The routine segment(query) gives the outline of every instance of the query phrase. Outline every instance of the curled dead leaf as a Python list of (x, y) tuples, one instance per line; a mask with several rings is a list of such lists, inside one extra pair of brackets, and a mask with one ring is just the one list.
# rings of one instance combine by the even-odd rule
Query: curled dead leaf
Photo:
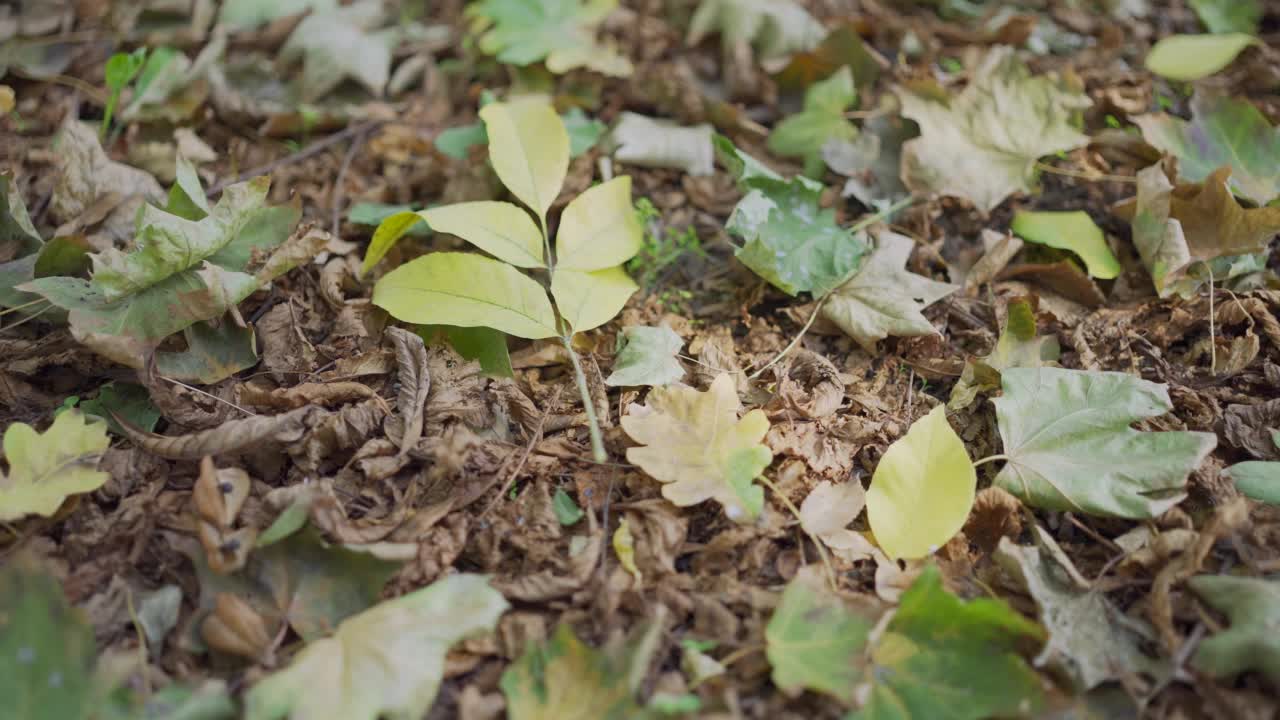
[(232, 527), (239, 512), (249, 494), (252, 482), (246, 472), (237, 468), (216, 469), (211, 457), (206, 456), (201, 461), (200, 474), (193, 488), (193, 503), (198, 517), (220, 529), (228, 529)]
[(520, 577), (495, 579), (491, 584), (507, 598), (527, 602), (541, 602), (569, 595), (583, 587), (598, 565), (604, 546), (604, 534), (596, 525), (593, 514), (588, 514), (590, 533), (575, 553), (571, 552), (566, 564), (568, 572), (555, 568), (539, 571)]
[(222, 592), (216, 596), (214, 609), (201, 624), (201, 636), (210, 647), (219, 651), (269, 665), (274, 662), (270, 655), (272, 641), (262, 617), (245, 601), (233, 593)]
[(425, 408), (431, 385), (431, 377), (428, 367), (428, 358), (424, 342), (417, 334), (391, 326), (385, 331), (393, 344), (398, 368), (399, 394), (397, 400), (399, 415), (389, 418), (386, 428), (388, 436), (399, 445), (401, 454), (407, 453), (421, 438), (425, 419)]
[(263, 408), (290, 410), (314, 404), (327, 406), (340, 405), (355, 401), (379, 397), (372, 389), (362, 383), (346, 381), (323, 383), (304, 383), (291, 387), (268, 390), (251, 383), (242, 384), (239, 388), (239, 398), (242, 404)]
[(310, 420), (319, 409), (309, 406), (276, 416), (255, 416), (227, 422), (216, 428), (183, 436), (163, 436), (147, 432), (112, 412), (112, 416), (121, 426), (130, 440), (147, 451), (164, 458), (180, 460), (195, 460), (207, 456), (238, 452), (261, 447), (268, 444), (290, 444), (303, 438)]

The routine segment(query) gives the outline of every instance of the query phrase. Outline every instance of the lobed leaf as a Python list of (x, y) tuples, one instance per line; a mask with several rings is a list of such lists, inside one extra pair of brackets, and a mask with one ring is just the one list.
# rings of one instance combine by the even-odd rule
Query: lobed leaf
[(9, 464), (8, 475), (0, 474), (0, 521), (10, 521), (32, 514), (51, 517), (69, 496), (93, 491), (100, 487), (110, 478), (110, 474), (96, 470), (99, 459), (109, 445), (106, 423), (89, 421), (76, 409), (57, 414), (50, 428), (41, 434), (25, 423), (10, 423), (3, 436), (4, 454)]

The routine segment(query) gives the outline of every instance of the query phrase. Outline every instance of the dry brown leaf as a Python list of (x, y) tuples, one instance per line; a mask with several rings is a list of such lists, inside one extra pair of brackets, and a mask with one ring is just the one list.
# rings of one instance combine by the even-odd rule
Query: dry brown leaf
[(198, 518), (221, 529), (231, 528), (251, 489), (251, 481), (247, 473), (237, 468), (216, 468), (211, 457), (205, 456), (201, 462), (199, 475), (193, 489), (193, 503)]
[(274, 664), (270, 656), (272, 639), (261, 616), (249, 604), (233, 593), (221, 592), (216, 595), (214, 608), (201, 625), (201, 636), (210, 647), (218, 651), (239, 656), (255, 662), (261, 661), (268, 665)]
[(981, 237), (986, 252), (969, 270), (964, 279), (964, 288), (971, 294), (976, 294), (979, 287), (991, 282), (1004, 270), (1015, 255), (1022, 249), (1024, 241), (1010, 233), (1001, 234), (989, 229), (983, 229)]
[(582, 546), (568, 558), (566, 571), (559, 569), (547, 569), (519, 577), (495, 579), (491, 584), (507, 598), (527, 602), (541, 602), (567, 596), (583, 587), (598, 565), (605, 543), (604, 533), (596, 526), (593, 513), (588, 515), (591, 526)]
[(964, 534), (985, 552), (990, 553), (996, 548), (1002, 537), (1016, 538), (1022, 531), (1022, 504), (1017, 498), (1002, 488), (991, 486), (980, 490), (975, 497), (974, 505), (963, 529)]
[(1005, 269), (998, 277), (1002, 280), (1018, 279), (1025, 280), (1042, 285), (1070, 300), (1090, 308), (1100, 307), (1106, 299), (1096, 283), (1071, 260), (1063, 260), (1055, 263), (1024, 264)]
[(821, 355), (802, 348), (796, 350), (788, 357), (785, 367), (777, 369), (778, 383), (777, 392), (766, 408), (771, 417), (787, 416), (792, 417), (796, 414), (812, 419), (827, 417), (834, 414), (839, 408), (844, 398), (844, 386), (838, 370), (832, 362)]
[(657, 498), (628, 503), (624, 512), (633, 537), (636, 564), (644, 577), (659, 580), (676, 572), (675, 561), (684, 545), (688, 533), (689, 521), (664, 500)]
[(307, 405), (340, 405), (359, 400), (379, 397), (372, 389), (360, 382), (339, 382), (325, 383), (304, 383), (291, 387), (268, 390), (252, 383), (245, 383), (239, 387), (239, 398), (242, 404), (273, 409), (287, 410), (300, 408)]
[(1255, 458), (1263, 460), (1280, 460), (1280, 451), (1272, 439), (1270, 428), (1280, 428), (1280, 398), (1254, 404), (1232, 404), (1225, 409), (1223, 420), (1223, 434), (1230, 445), (1246, 451)]
[(398, 380), (400, 388), (397, 399), (398, 415), (389, 418), (386, 427), (387, 435), (400, 446), (400, 454), (405, 454), (422, 436), (425, 417), (425, 409), (431, 386), (431, 375), (428, 368), (428, 359), (424, 341), (417, 334), (391, 326), (385, 330), (393, 345), (398, 367)]
[(196, 460), (208, 455), (213, 456), (238, 452), (271, 444), (287, 445), (302, 439), (310, 421), (319, 410), (313, 407), (305, 407), (284, 414), (272, 416), (255, 416), (227, 422), (216, 428), (182, 436), (164, 436), (146, 432), (113, 412), (113, 417), (125, 430), (130, 440), (147, 451), (165, 458), (180, 460)]

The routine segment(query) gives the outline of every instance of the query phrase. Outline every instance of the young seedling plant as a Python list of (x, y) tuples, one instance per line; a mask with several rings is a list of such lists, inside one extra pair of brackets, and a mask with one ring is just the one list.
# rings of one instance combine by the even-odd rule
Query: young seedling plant
[[(496, 201), (469, 202), (392, 215), (379, 226), (369, 250), (374, 261), (421, 219), (435, 231), (454, 234), (493, 256), (457, 252), (434, 252), (411, 261), (381, 277), (374, 289), (373, 302), (403, 322), (475, 328), (481, 327), (528, 339), (559, 338), (570, 356), (588, 421), (593, 454), (598, 463), (606, 460), (597, 417), (580, 361), (573, 347), (572, 335), (601, 326), (615, 316), (638, 288), (621, 266), (640, 250), (643, 232), (632, 206), (630, 176), (619, 176), (591, 188), (572, 200), (562, 212), (553, 247), (547, 214), (561, 188), (568, 169), (570, 145), (565, 125), (549, 104), (534, 98), (486, 105), (480, 113), (488, 134), (490, 162), (501, 181), (533, 214), (512, 203)], [(534, 280), (519, 269), (538, 271), (544, 282)]]

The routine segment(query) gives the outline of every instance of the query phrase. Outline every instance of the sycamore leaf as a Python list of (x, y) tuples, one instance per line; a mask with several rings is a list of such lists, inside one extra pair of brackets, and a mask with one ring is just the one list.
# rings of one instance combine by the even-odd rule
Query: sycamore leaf
[(612, 372), (604, 381), (611, 386), (663, 386), (679, 381), (684, 375), (685, 371), (676, 356), (684, 344), (683, 339), (666, 325), (656, 327), (630, 326), (623, 329), (625, 344), (617, 355)]
[(1178, 176), (1190, 182), (1202, 182), (1221, 167), (1231, 166), (1229, 185), (1233, 193), (1262, 207), (1280, 194), (1280, 127), (1272, 126), (1254, 104), (1245, 99), (1235, 98), (1199, 88), (1191, 100), (1192, 121), (1187, 121), (1165, 113), (1142, 115), (1132, 119), (1140, 127), (1146, 142), (1178, 158)]
[(879, 462), (866, 495), (867, 517), (878, 544), (891, 559), (916, 559), (931, 554), (953, 537), (963, 526), (974, 503), (977, 475), (963, 443), (946, 420), (945, 406), (940, 405), (911, 425), (906, 435), (891, 444)]
[[(511, 203), (491, 201), (477, 201), (440, 206), (416, 213), (436, 232), (450, 233), (468, 241), (497, 258), (517, 267), (530, 268), (545, 267), (542, 233), (525, 210)], [(393, 226), (401, 225), (397, 221)]]
[(90, 716), (93, 690), (91, 674), (94, 663), (94, 632), (83, 613), (70, 606), (59, 580), (38, 566), (30, 555), (20, 554), (15, 558), (7, 558), (0, 572), (0, 652), (5, 670), (0, 675), (0, 697), (4, 698), (7, 716), (17, 719), (77, 720)]
[(1216, 445), (1216, 434), (1199, 432), (1140, 432), (1129, 427), (1132, 423), (1168, 412), (1172, 406), (1165, 386), (1117, 372), (1094, 372), (1044, 367), (1006, 369), (1002, 374), (1003, 396), (994, 400), (1007, 462), (993, 482), (1033, 507), (1139, 519), (1155, 517), (1184, 499), (1186, 478)]
[(1134, 242), (1160, 296), (1167, 297), (1175, 293), (1187, 296), (1208, 279), (1209, 271), (1218, 282), (1252, 268), (1252, 264), (1238, 262), (1248, 255), (1265, 251), (1274, 235), (1280, 231), (1280, 207), (1244, 209), (1233, 197), (1228, 187), (1229, 167), (1220, 168), (1198, 185), (1186, 184), (1172, 185), (1158, 163), (1139, 172), (1136, 199), (1118, 212), (1131, 215)]
[(544, 644), (529, 646), (521, 657), (502, 674), (500, 686), (507, 699), (507, 709), (511, 720), (632, 720), (639, 712), (628, 677), (626, 659), (591, 648), (578, 639), (569, 625), (561, 624)]
[(389, 18), (381, 0), (359, 0), (351, 5), (312, 12), (300, 22), (279, 52), (280, 62), (289, 63), (301, 58), (304, 65), (300, 82), (303, 100), (313, 101), (327, 94), (347, 78), (354, 79), (376, 96), (381, 96), (389, 79), (393, 48), (399, 39), (399, 29), (378, 30)]
[(587, 271), (601, 270), (622, 264), (634, 256), (640, 249), (643, 241), (643, 230), (631, 202), (631, 177), (623, 175), (595, 186), (580, 194), (569, 203), (562, 214), (556, 234), (556, 269)]
[(557, 336), (555, 314), (544, 288), (509, 265), (475, 254), (437, 251), (402, 265), (384, 276), (374, 288), (373, 302), (401, 321), (422, 324), (440, 324), (467, 327), (489, 327), (519, 337), (537, 339)]
[(802, 292), (824, 295), (849, 278), (862, 264), (867, 248), (864, 233), (855, 234), (836, 225), (834, 211), (820, 208), (823, 185), (802, 176), (785, 181), (751, 157), (738, 150), (724, 137), (716, 137), (719, 159), (735, 176), (746, 194), (735, 207), (726, 225), (728, 231), (744, 240), (744, 245), (734, 252), (740, 261), (771, 284), (792, 295)]
[(495, 172), (508, 190), (543, 218), (559, 193), (567, 173), (569, 158), (569, 139), (563, 123), (550, 105), (542, 99), (531, 98), (505, 103), (491, 103), (479, 110), (489, 138), (489, 157)]
[[(1239, 491), (1246, 496), (1258, 501), (1274, 505), (1280, 506), (1280, 462), (1256, 461), (1245, 461), (1225, 468), (1223, 474), (1233, 481)], [(1274, 445), (1280, 448), (1280, 430), (1269, 429)]]
[(818, 45), (826, 34), (825, 28), (798, 4), (792, 0), (703, 0), (688, 25), (687, 44), (695, 45), (712, 32), (720, 32), (722, 46), (728, 48), (740, 42), (749, 42), (754, 46), (761, 60), (776, 60), (795, 52), (810, 49)]
[(1058, 360), (1060, 349), (1056, 336), (1037, 337), (1035, 296), (1013, 299), (1008, 304), (1007, 320), (993, 351), (987, 356), (967, 361), (959, 380), (953, 388), (947, 407), (954, 410), (968, 407), (979, 393), (987, 393), (1000, 388), (1000, 373), (1009, 367), (1037, 367)]
[(1107, 243), (1103, 232), (1085, 211), (1058, 212), (1050, 211), (1018, 211), (1011, 222), (1011, 230), (1025, 240), (1046, 246), (1070, 251), (1082, 259), (1090, 275), (1096, 278), (1111, 279), (1118, 277), (1122, 269)]
[(379, 717), (415, 718), (424, 716), (435, 698), (444, 672), (446, 651), (458, 641), (493, 628), (508, 605), (499, 592), (490, 587), (486, 576), (459, 573), (446, 577), (425, 588), (382, 603), (341, 623), (333, 636), (310, 643), (293, 660), (289, 666), (266, 677), (249, 690), (246, 697), (247, 720), (332, 717), (347, 720), (375, 720)]
[(573, 332), (584, 332), (606, 323), (618, 314), (638, 287), (621, 266), (589, 272), (557, 268), (552, 276), (551, 289), (558, 310)]
[(823, 316), (839, 327), (869, 352), (874, 353), (877, 341), (889, 336), (915, 336), (937, 333), (932, 324), (920, 313), (924, 308), (957, 290), (958, 286), (932, 280), (906, 271), (905, 265), (914, 246), (910, 238), (886, 230), (878, 235), (878, 246), (854, 276), (829, 295), (821, 310)]
[(856, 101), (856, 91), (852, 74), (847, 65), (825, 80), (814, 84), (806, 90), (802, 111), (785, 119), (776, 126), (768, 138), (768, 148), (780, 156), (804, 158), (805, 174), (819, 179), (824, 168), (822, 148), (829, 141), (849, 141), (858, 131), (844, 115), (845, 110)]
[(219, 22), (235, 29), (252, 29), (277, 19), (300, 13), (309, 10), (320, 12), (336, 7), (338, 0), (225, 0), (220, 8), (218, 18)]
[(981, 598), (965, 603), (944, 590), (939, 569), (929, 564), (902, 596), (896, 614), (870, 650), (870, 661), (864, 677), (871, 687), (865, 703), (849, 720), (878, 720), (884, 718), (971, 720), (990, 717), (1034, 717), (1044, 701), (1040, 680), (1019, 653), (1038, 646), (1044, 635), (1042, 630), (998, 600)]
[(1262, 13), (1262, 7), (1257, 0), (1189, 0), (1189, 3), (1210, 33), (1244, 33), (1253, 34), (1257, 32)]
[(1034, 527), (1036, 545), (1018, 546), (1007, 537), (1001, 539), (994, 556), (1002, 568), (1025, 588), (1037, 604), (1042, 621), (1049, 633), (1049, 639), (1034, 662), (1038, 666), (1048, 665), (1057, 668), (1070, 677), (1078, 690), (1084, 691), (1111, 680), (1120, 680), (1134, 672), (1143, 672), (1158, 678), (1167, 672), (1165, 665), (1142, 652), (1142, 645), (1154, 639), (1154, 631), (1139, 621), (1129, 617), (1110, 603), (1102, 592), (1095, 588), (1081, 575), (1050, 534), (1038, 525)]
[(852, 607), (827, 589), (822, 575), (804, 567), (788, 584), (765, 630), (766, 655), (772, 668), (772, 678), (775, 685), (789, 695), (797, 695), (802, 688), (824, 693), (850, 704), (854, 701), (856, 688), (864, 673), (863, 651), (876, 621), (877, 612), (871, 607)]
[(1188, 580), (1189, 587), (1211, 607), (1227, 615), (1230, 621), (1230, 627), (1201, 642), (1192, 660), (1196, 667), (1216, 678), (1228, 678), (1249, 670), (1256, 670), (1275, 682), (1280, 682), (1280, 643), (1274, 629), (1280, 625), (1280, 582), (1255, 578), (1203, 575)]
[(597, 26), (617, 5), (616, 0), (592, 0), (584, 4), (582, 0), (479, 0), (468, 7), (467, 14), (481, 19), (488, 28), (480, 38), (479, 47), (486, 53), (494, 55), (500, 62), (521, 66), (545, 60), (548, 69), (555, 73), (563, 73), (578, 67), (585, 67), (608, 75), (624, 77), (632, 73), (631, 63), (613, 47), (596, 41)]
[(1178, 81), (1188, 82), (1213, 75), (1226, 67), (1246, 48), (1261, 41), (1246, 33), (1225, 33), (1196, 35), (1175, 34), (1162, 38), (1152, 47), (1145, 60), (1145, 67), (1153, 73)]
[(763, 410), (755, 409), (738, 419), (741, 406), (732, 375), (722, 374), (715, 379), (706, 393), (680, 386), (659, 387), (651, 390), (644, 405), (632, 404), (620, 423), (630, 438), (642, 446), (627, 449), (627, 459), (664, 484), (662, 490), (664, 497), (679, 506), (691, 506), (712, 498), (723, 505), (730, 520), (743, 521), (754, 519), (763, 508), (763, 489), (752, 482), (772, 461), (772, 453), (762, 441), (770, 426)]
[(846, 197), (853, 197), (868, 207), (883, 211), (898, 201), (908, 197), (910, 193), (902, 181), (900, 172), (903, 143), (920, 135), (917, 123), (895, 115), (881, 115), (865, 121), (860, 133), (851, 141), (831, 140), (822, 147), (822, 154), (827, 166), (837, 173), (848, 177), (841, 194)]
[(26, 423), (12, 423), (5, 431), (3, 439), (4, 453), (9, 465), (8, 475), (0, 474), (0, 521), (11, 521), (30, 514), (52, 516), (69, 496), (93, 491), (101, 487), (111, 475), (96, 470), (99, 459), (109, 444), (106, 423), (88, 422), (79, 411), (70, 410), (57, 415), (47, 432), (39, 433)]
[(991, 50), (972, 72), (970, 84), (958, 95), (947, 100), (899, 86), (896, 92), (902, 104), (902, 114), (918, 122), (922, 136), (903, 144), (903, 176), (907, 186), (917, 192), (940, 194), (967, 198), (982, 212), (989, 212), (1014, 192), (1033, 192), (1036, 175), (1035, 164), (1040, 157), (1083, 147), (1090, 140), (1072, 123), (1075, 115), (1092, 104), (1087, 96), (1054, 75), (1032, 77), (1027, 67), (1017, 58), (1013, 47), (1001, 46)]

